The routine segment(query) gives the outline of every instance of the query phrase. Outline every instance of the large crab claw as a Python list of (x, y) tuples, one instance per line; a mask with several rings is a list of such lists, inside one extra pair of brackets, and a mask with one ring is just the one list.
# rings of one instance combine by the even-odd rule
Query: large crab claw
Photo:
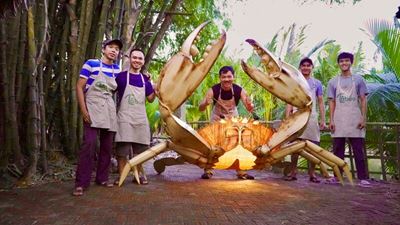
[(197, 49), (193, 44), (199, 33), (209, 22), (205, 22), (195, 29), (188, 37), (182, 46), (181, 51), (172, 57), (167, 63), (161, 72), (157, 88), (160, 101), (167, 105), (172, 112), (176, 110), (194, 91), (203, 80), (221, 52), (224, 46), (226, 39), (226, 35), (224, 31), (219, 39), (215, 41), (205, 49), (204, 57), (199, 63), (195, 64), (191, 57), (198, 53)]
[(254, 80), (274, 95), (287, 103), (297, 107), (299, 110), (288, 119), (284, 121), (276, 133), (272, 136), (267, 145), (264, 145), (260, 152), (265, 153), (271, 149), (277, 147), (286, 141), (297, 138), (301, 133), (308, 121), (311, 111), (312, 101), (308, 89), (308, 84), (304, 78), (297, 69), (286, 63), (276, 59), (271, 53), (254, 40), (250, 39), (245, 40), (252, 46), (261, 59), (261, 63), (265, 66), (266, 73), (248, 65), (242, 60), (241, 63), (243, 70)]
[(167, 149), (173, 149), (180, 154), (187, 161), (202, 167), (209, 166), (213, 159), (208, 159), (209, 152), (213, 150), (211, 146), (192, 128), (182, 121), (177, 117), (173, 115), (173, 112), (190, 96), (205, 77), (213, 65), (222, 50), (226, 40), (226, 35), (223, 31), (221, 37), (205, 49), (205, 53), (203, 59), (197, 64), (193, 62), (192, 57), (199, 52), (193, 44), (199, 33), (209, 22), (205, 22), (195, 29), (188, 37), (185, 41), (180, 51), (169, 60), (161, 71), (158, 84), (156, 90), (159, 99), (161, 118), (165, 124), (166, 130), (171, 140), (157, 145), (131, 159), (124, 169), (120, 176), (119, 186), (122, 184), (131, 169), (132, 169), (139, 184), (138, 172), (140, 169), (140, 164), (159, 154)]

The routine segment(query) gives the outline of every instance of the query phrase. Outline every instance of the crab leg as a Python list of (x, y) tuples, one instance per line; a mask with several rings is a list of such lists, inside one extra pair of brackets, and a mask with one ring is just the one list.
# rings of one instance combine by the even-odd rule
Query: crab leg
[(326, 178), (330, 177), (326, 167), (322, 162), (322, 161), (317, 158), (311, 154), (305, 151), (300, 151), (299, 154), (303, 157), (305, 158), (312, 163), (319, 166), (321, 170), (322, 175)]
[(341, 183), (343, 184), (343, 179), (341, 175), (339, 167), (341, 167), (345, 172), (348, 178), (350, 183), (353, 184), (352, 177), (349, 172), (347, 164), (342, 160), (329, 152), (309, 141), (302, 140), (284, 147), (278, 150), (272, 151), (267, 153), (267, 158), (266, 162), (271, 164), (281, 159), (287, 155), (294, 154), (292, 153), (297, 153), (301, 154), (305, 150), (316, 158), (330, 166), (331, 166), (335, 174)]
[[(306, 149), (310, 151), (310, 152), (314, 152), (322, 157), (323, 157), (337, 165), (342, 168), (344, 172), (352, 185), (353, 183), (352, 176), (350, 172), (349, 168), (346, 162), (345, 162), (341, 159), (333, 154), (325, 150), (319, 146), (309, 141), (306, 141), (307, 145), (306, 144)], [(341, 177), (340, 175), (340, 177), (338, 176), (339, 180)]]
[(119, 186), (121, 186), (132, 168), (136, 179), (138, 180), (139, 178), (137, 165), (139, 165), (145, 162), (155, 156), (163, 152), (168, 149), (168, 142), (163, 142), (156, 145), (136, 156), (129, 160), (129, 161), (125, 166), (120, 176), (119, 182)]

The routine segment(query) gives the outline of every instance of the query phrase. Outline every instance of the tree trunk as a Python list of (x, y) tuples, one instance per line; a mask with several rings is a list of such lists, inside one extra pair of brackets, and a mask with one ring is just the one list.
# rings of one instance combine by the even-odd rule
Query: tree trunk
[(0, 132), (2, 134), (1, 138), (2, 150), (0, 153), (0, 172), (4, 171), (8, 164), (8, 162), (11, 152), (11, 139), (10, 141), (11, 136), (9, 132), (7, 132), (7, 127), (11, 120), (10, 111), (8, 106), (9, 104), (9, 86), (7, 76), (7, 50), (8, 42), (7, 44), (6, 24), (4, 20), (0, 18), (0, 86), (1, 84), (0, 101), (1, 110), (0, 115), (1, 115), (0, 128), (2, 129)]
[(23, 135), (26, 134), (26, 127), (23, 127), (26, 123), (23, 107), (23, 99), (25, 99), (26, 93), (28, 76), (26, 76), (27, 74), (26, 54), (27, 30), (26, 23), (27, 25), (27, 11), (22, 11), (20, 18), (20, 34), (18, 46), (17, 57), (17, 65), (16, 69), (15, 92), (16, 128), (16, 132), (18, 132), (18, 141), (17, 139), (19, 148), (14, 148), (14, 161), (23, 166), (24, 163), (23, 158), (24, 160), (21, 147), (26, 145), (26, 140)]
[[(67, 46), (67, 42), (68, 32), (70, 24), (68, 20), (64, 25), (60, 46), (60, 52), (61, 52), (58, 73), (60, 77), (58, 80), (58, 88), (60, 96), (60, 102), (59, 100), (61, 115), (61, 131), (62, 135), (61, 140), (64, 146), (68, 146), (69, 135), (68, 112), (66, 101), (67, 98), (66, 93), (66, 84), (70, 83), (68, 82), (70, 78), (66, 64), (67, 60), (66, 56)], [(67, 157), (73, 157), (73, 152), (67, 150), (71, 150), (65, 147), (65, 148), (66, 149), (65, 153)]]
[[(71, 74), (71, 79), (66, 81), (70, 81), (67, 85), (67, 89), (69, 94), (70, 104), (69, 119), (68, 119), (70, 127), (69, 128), (69, 133), (68, 152), (72, 153), (76, 151), (77, 141), (76, 133), (77, 127), (77, 115), (78, 113), (76, 96), (75, 89), (75, 85), (77, 81), (78, 73), (79, 69), (79, 65), (78, 32), (79, 28), (78, 19), (76, 15), (76, 0), (69, 0), (67, 7), (67, 9), (71, 25), (71, 29), (69, 41), (70, 41), (70, 53), (68, 58), (69, 62), (68, 63), (70, 67), (69, 70)], [(83, 0), (82, 6), (85, 7), (84, 3), (87, 1)]]
[(10, 117), (10, 121), (7, 125), (11, 143), (10, 143), (12, 151), (14, 157), (14, 161), (18, 167), (23, 166), (23, 162), (21, 152), (19, 140), (18, 126), (17, 117), (16, 94), (15, 88), (16, 84), (17, 59), (18, 55), (16, 52), (18, 52), (18, 48), (20, 32), (20, 12), (18, 12), (16, 16), (9, 20), (8, 32), (9, 36), (8, 49), (9, 53), (7, 59), (8, 69), (7, 74), (9, 82), (8, 83), (9, 93), (8, 108)]
[(124, 3), (124, 11), (123, 16), (124, 14), (122, 25), (122, 36), (121, 38), (124, 45), (125, 55), (126, 55), (130, 48), (132, 43), (132, 37), (133, 31), (138, 19), (139, 15), (142, 10), (143, 6), (138, 6), (136, 1), (134, 0), (125, 0)]
[(97, 24), (98, 24), (97, 28), (98, 26), (96, 37), (96, 45), (94, 50), (96, 58), (100, 58), (101, 56), (102, 43), (104, 38), (104, 34), (106, 29), (106, 25), (108, 16), (108, 9), (109, 11), (111, 1), (109, 0), (104, 0), (102, 6), (99, 20)]
[[(143, 71), (147, 71), (150, 61), (153, 57), (157, 48), (161, 42), (172, 22), (172, 20), (173, 14), (167, 13), (159, 31), (158, 32), (155, 37), (145, 57), (145, 63), (143, 67)], [(171, 5), (169, 9), (169, 11), (175, 11), (180, 4), (181, 4), (182, 0), (174, 0)]]
[(35, 57), (37, 52), (36, 47), (35, 41), (34, 26), (34, 21), (33, 8), (29, 7), (28, 11), (27, 32), (28, 36), (29, 78), (29, 106), (28, 110), (29, 114), (28, 125), (28, 139), (29, 159), (29, 163), (28, 167), (24, 171), (23, 176), (21, 179), (21, 184), (24, 185), (31, 183), (32, 176), (36, 173), (37, 167), (38, 157), (40, 146), (40, 130), (38, 106), (39, 106), (38, 90), (37, 81), (37, 71), (35, 71), (35, 67), (37, 70)]

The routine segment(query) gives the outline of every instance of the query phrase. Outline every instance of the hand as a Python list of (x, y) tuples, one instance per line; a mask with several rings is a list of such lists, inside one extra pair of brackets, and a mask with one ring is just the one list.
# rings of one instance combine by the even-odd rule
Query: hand
[(245, 100), (247, 101), (245, 102), (247, 110), (251, 113), (251, 111), (252, 113), (254, 109), (254, 105), (249, 97)]
[(321, 120), (319, 124), (320, 128), (320, 130), (324, 130), (326, 128), (326, 124), (324, 120)]
[(91, 124), (90, 116), (87, 110), (83, 110), (85, 111), (81, 111), (83, 119), (85, 123)]
[(206, 104), (209, 105), (213, 103), (213, 99), (211, 98), (206, 98)]
[(364, 119), (360, 119), (362, 120), (358, 123), (357, 127), (358, 129), (362, 129), (365, 128), (365, 120)]
[(335, 131), (335, 126), (334, 122), (330, 122), (330, 126), (329, 127), (332, 133), (336, 132)]

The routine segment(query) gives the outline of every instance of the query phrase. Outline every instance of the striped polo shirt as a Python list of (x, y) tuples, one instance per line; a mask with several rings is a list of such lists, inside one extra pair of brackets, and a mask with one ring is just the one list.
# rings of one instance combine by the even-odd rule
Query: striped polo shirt
[(80, 72), (80, 77), (86, 79), (87, 79), (85, 90), (85, 92), (86, 92), (96, 77), (99, 73), (100, 69), (100, 62), (102, 65), (102, 71), (106, 76), (115, 78), (120, 71), (119, 65), (115, 64), (110, 65), (102, 62), (98, 59), (90, 59), (85, 62)]

